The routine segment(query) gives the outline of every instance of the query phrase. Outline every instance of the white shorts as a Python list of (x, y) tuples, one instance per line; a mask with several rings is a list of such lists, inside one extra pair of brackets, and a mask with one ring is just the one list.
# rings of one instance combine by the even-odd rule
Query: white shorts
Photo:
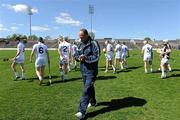
[(127, 55), (126, 54), (122, 54), (121, 57), (122, 60), (125, 61), (126, 61)]
[(46, 65), (46, 59), (42, 58), (37, 58), (35, 62), (35, 67), (41, 67)]
[(61, 58), (60, 57), (59, 64), (63, 65), (64, 64), (68, 64), (69, 63), (69, 59), (67, 58)]
[(168, 65), (168, 59), (164, 58), (161, 59), (161, 64), (164, 65)]
[(106, 54), (106, 58), (108, 61), (112, 61), (113, 59), (113, 53), (108, 53)]
[(116, 52), (115, 59), (121, 59), (121, 54), (117, 53)]
[(20, 59), (18, 58), (14, 60), (14, 62), (19, 64), (24, 63), (24, 59)]
[(147, 56), (145, 55), (143, 59), (145, 61), (152, 61), (152, 57), (151, 56)]

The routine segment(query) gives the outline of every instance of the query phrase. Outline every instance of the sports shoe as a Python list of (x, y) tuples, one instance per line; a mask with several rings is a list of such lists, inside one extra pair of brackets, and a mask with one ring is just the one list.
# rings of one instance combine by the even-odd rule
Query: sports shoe
[(21, 77), (17, 76), (16, 76), (14, 80), (15, 81), (19, 79)]
[(153, 72), (153, 69), (150, 69), (151, 73)]
[(105, 73), (109, 72), (107, 71), (109, 70), (105, 70)]
[(75, 115), (78, 119), (82, 119), (86, 116), (80, 112), (76, 113)]
[(97, 103), (93, 104), (89, 103), (88, 106), (88, 108), (92, 107), (96, 107), (97, 105)]
[(26, 80), (26, 78), (24, 77), (19, 78), (22, 80)]

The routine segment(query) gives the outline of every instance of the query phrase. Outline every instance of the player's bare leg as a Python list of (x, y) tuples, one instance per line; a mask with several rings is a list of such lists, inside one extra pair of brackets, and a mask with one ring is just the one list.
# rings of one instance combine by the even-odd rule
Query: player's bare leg
[(151, 72), (153, 72), (152, 61), (149, 61), (150, 69)]
[(21, 79), (24, 80), (25, 78), (25, 72), (24, 63), (21, 63), (20, 65), (22, 73), (22, 75)]
[(11, 66), (12, 69), (15, 75), (15, 79), (16, 81), (19, 77), (16, 67), (17, 63), (15, 62), (13, 62)]
[(41, 72), (41, 67), (37, 67), (36, 69), (36, 73), (39, 79), (39, 85), (43, 84), (42, 83), (43, 77), (42, 79)]
[(124, 68), (123, 63), (124, 65), (123, 59), (120, 64), (121, 64), (121, 70), (125, 69)]
[(144, 67), (145, 73), (148, 73), (147, 68), (147, 61), (144, 61)]
[(115, 58), (114, 63), (114, 67), (117, 68), (117, 63), (118, 59)]
[(168, 66), (168, 70), (171, 71), (172, 71), (172, 69), (169, 63)]
[(112, 61), (113, 60), (109, 61), (109, 63), (112, 67), (113, 69), (113, 73), (117, 72), (116, 71), (116, 70), (112, 62)]
[(67, 80), (68, 78), (68, 76), (67, 75), (69, 70), (68, 69), (68, 64), (65, 63), (63, 66), (64, 76), (64, 80)]
[(168, 67), (169, 66), (161, 64), (161, 70), (162, 72), (161, 77), (162, 79), (167, 77), (167, 73)]
[(109, 62), (106, 58), (106, 68), (105, 72), (108, 72), (109, 64)]
[(64, 74), (63, 70), (62, 66), (63, 68), (62, 64), (59, 64), (60, 76), (61, 80), (65, 79), (64, 78)]

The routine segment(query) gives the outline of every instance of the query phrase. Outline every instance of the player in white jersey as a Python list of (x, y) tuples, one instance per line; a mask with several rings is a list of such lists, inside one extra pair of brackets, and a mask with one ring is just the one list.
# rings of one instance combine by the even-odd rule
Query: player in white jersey
[(35, 60), (36, 73), (40, 81), (39, 83), (41, 86), (42, 82), (44, 76), (44, 72), (46, 63), (46, 56), (48, 59), (48, 64), (50, 64), (50, 60), (49, 53), (47, 49), (48, 48), (44, 43), (44, 41), (42, 37), (40, 37), (37, 44), (34, 45), (30, 56), (30, 62), (32, 62), (32, 59), (35, 52), (36, 52), (36, 62)]
[(117, 70), (116, 66), (117, 64), (117, 62), (119, 62), (121, 66), (121, 46), (119, 41), (118, 41), (115, 47), (115, 56), (114, 65)]
[(58, 49), (59, 56), (60, 60), (59, 62), (60, 74), (61, 78), (64, 80), (68, 79), (67, 72), (68, 74), (68, 65), (71, 61), (71, 44), (68, 42), (67, 41), (69, 40), (68, 37), (64, 37), (63, 40), (64, 41), (60, 43)]
[[(72, 56), (73, 56), (74, 56), (77, 51), (78, 47), (77, 48), (76, 42), (73, 42), (72, 49)], [(74, 67), (73, 67), (76, 71), (77, 66), (77, 62), (74, 58), (74, 57), (72, 57), (72, 64)]]
[(106, 63), (106, 68), (105, 72), (108, 72), (109, 65), (111, 65), (113, 69), (114, 74), (115, 72), (116, 71), (114, 66), (112, 62), (113, 61), (113, 57), (114, 51), (112, 44), (111, 45), (109, 41), (106, 41), (105, 43), (106, 47), (105, 49)]
[(24, 58), (25, 46), (22, 40), (18, 37), (16, 39), (18, 42), (17, 48), (17, 52), (14, 58), (13, 57), (13, 62), (11, 66), (11, 67), (14, 72), (15, 76), (15, 80), (18, 80), (16, 79), (20, 78), (17, 71), (16, 66), (18, 63), (20, 65), (22, 72), (22, 77), (21, 78), (22, 80), (25, 79), (25, 73), (24, 62)]
[(127, 59), (125, 58), (129, 57), (129, 50), (127, 46), (126, 47), (125, 42), (123, 42), (121, 46), (121, 68), (123, 71), (124, 67), (127, 68), (128, 68)]
[(144, 40), (144, 46), (142, 48), (142, 52), (140, 53), (144, 54), (143, 57), (144, 65), (145, 73), (148, 73), (148, 69), (147, 69), (150, 65), (150, 71), (152, 72), (153, 71), (152, 66), (153, 55), (153, 51), (152, 47), (148, 42), (147, 40)]
[(169, 62), (168, 64), (169, 60), (169, 54), (171, 51), (171, 47), (170, 49), (166, 43), (164, 44), (162, 49), (158, 49), (157, 52), (160, 53), (160, 58), (161, 62), (160, 67), (162, 72), (161, 77), (162, 79), (167, 77), (167, 74), (169, 70), (169, 66), (168, 68)]

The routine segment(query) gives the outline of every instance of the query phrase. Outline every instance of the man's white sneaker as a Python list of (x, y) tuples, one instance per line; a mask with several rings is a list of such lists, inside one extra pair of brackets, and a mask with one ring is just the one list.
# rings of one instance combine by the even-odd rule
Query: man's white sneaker
[(93, 104), (89, 103), (88, 106), (88, 108), (92, 107), (96, 107), (97, 106), (97, 102), (96, 104)]
[(82, 119), (86, 116), (84, 115), (80, 112), (76, 113), (75, 115), (78, 119)]
[(90, 102), (88, 105), (88, 109), (89, 108), (92, 106)]

